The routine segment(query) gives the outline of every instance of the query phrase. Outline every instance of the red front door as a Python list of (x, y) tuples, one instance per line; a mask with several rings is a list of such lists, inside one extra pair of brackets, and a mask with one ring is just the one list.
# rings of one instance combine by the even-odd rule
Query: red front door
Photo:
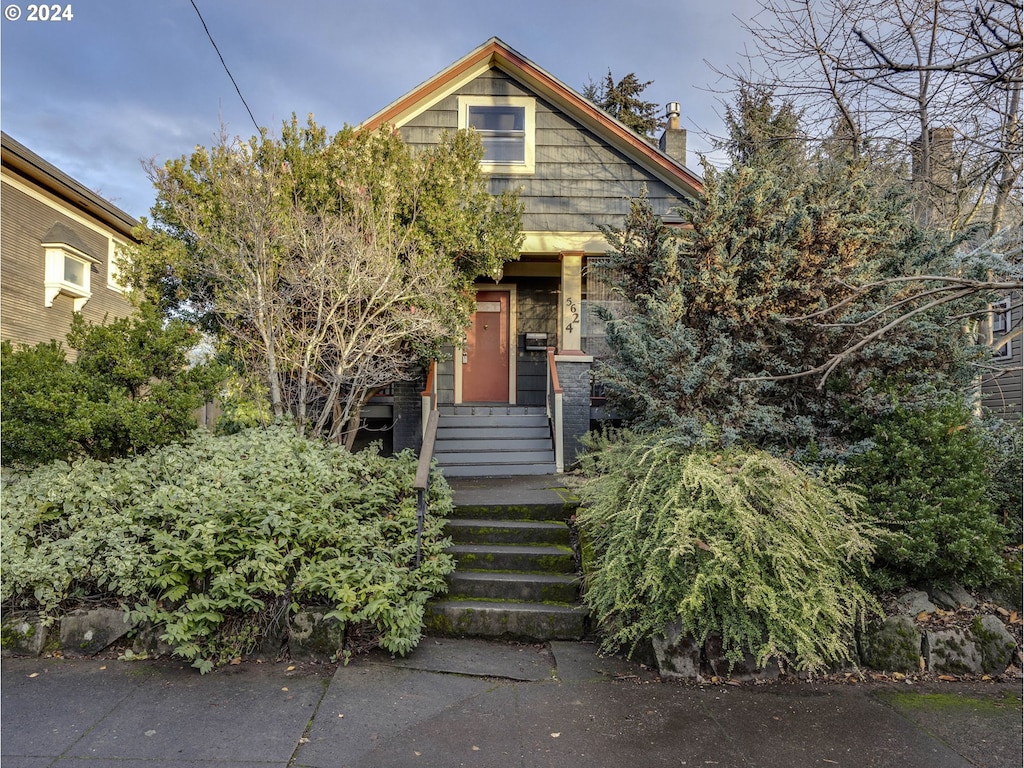
[(476, 308), (467, 335), (466, 354), (462, 372), (463, 402), (509, 402), (509, 293), (502, 291), (478, 291), (476, 301)]

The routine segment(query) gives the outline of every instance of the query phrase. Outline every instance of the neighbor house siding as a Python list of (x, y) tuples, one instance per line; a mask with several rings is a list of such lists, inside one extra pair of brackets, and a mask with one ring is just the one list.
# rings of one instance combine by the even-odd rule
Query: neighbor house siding
[[(490, 175), (490, 191), (518, 190), (524, 207), (523, 229), (527, 231), (572, 232), (595, 232), (600, 225), (620, 225), (629, 208), (629, 200), (646, 187), (649, 200), (657, 214), (668, 215), (687, 201), (663, 182), (631, 161), (618, 150), (569, 118), (545, 100), (536, 100), (535, 169), (534, 174), (509, 176)], [(458, 124), (458, 99), (460, 95), (533, 96), (506, 74), (492, 70), (467, 84), (408, 122), (400, 129), (406, 141), (415, 146), (430, 146), (436, 143), (440, 132), (457, 130)]]
[(90, 287), (92, 296), (80, 312), (87, 321), (98, 323), (130, 314), (133, 308), (121, 293), (108, 287), (108, 259), (113, 233), (105, 233), (102, 225), (86, 226), (76, 217), (71, 216), (58, 200), (51, 200), (43, 194), (33, 195), (18, 187), (29, 183), (19, 177), (8, 178), (4, 176), (2, 188), (3, 205), (0, 209), (0, 228), (3, 234), (2, 251), (2, 279), (0, 283), (0, 337), (21, 344), (33, 345), (52, 340), (64, 342), (73, 317), (72, 298), (62, 294), (57, 295), (51, 307), (44, 306), (44, 250), (41, 243), (56, 223), (71, 228), (85, 247), (85, 252), (98, 261), (91, 268)]
[[(0, 208), (0, 261), (0, 337), (16, 344), (33, 345), (54, 340), (65, 343), (76, 307), (88, 322), (98, 323), (130, 315), (134, 309), (108, 271), (120, 245), (132, 241), (136, 220), (6, 134), (0, 131), (0, 194), (2, 201)], [(68, 282), (64, 273), (68, 258), (85, 269)], [(57, 249), (47, 274), (46, 242)]]
[[(1004, 418), (1020, 419), (1024, 410), (1024, 388), (1022, 384), (1021, 364), (1024, 359), (1024, 340), (1019, 337), (1010, 340), (1010, 355), (998, 363), (1008, 369), (1000, 375), (987, 376), (982, 379), (981, 392), (981, 401), (984, 408)], [(1021, 318), (1021, 295), (1015, 294), (1011, 299), (1010, 317), (1008, 319), (1008, 326), (1012, 327), (1015, 322), (1019, 322)]]

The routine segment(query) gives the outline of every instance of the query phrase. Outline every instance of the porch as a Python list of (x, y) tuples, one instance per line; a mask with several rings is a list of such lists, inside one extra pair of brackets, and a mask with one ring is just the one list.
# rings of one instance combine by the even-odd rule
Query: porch
[(442, 364), (432, 364), (424, 389), (420, 393), (420, 437), (425, 439), (432, 412), (436, 412), (436, 431), (433, 437), (433, 454), (446, 477), (469, 477), (539, 475), (560, 473), (574, 462), (581, 450), (581, 439), (589, 429), (591, 418), (591, 358), (580, 355), (556, 355), (554, 348), (548, 348), (544, 357), (544, 400), (542, 404), (522, 405), (512, 402), (452, 402), (452, 393), (440, 388)]

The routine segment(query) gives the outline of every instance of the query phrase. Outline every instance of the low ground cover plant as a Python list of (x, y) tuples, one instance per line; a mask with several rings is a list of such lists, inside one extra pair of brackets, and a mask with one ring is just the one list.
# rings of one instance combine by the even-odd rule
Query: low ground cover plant
[(702, 644), (711, 633), (719, 633), (728, 658), (735, 663), (751, 652), (760, 666), (772, 658), (799, 670), (820, 670), (850, 660), (854, 627), (879, 606), (859, 582), (873, 553), (873, 529), (858, 519), (859, 495), (832, 477), (814, 477), (792, 463), (756, 449), (735, 448), (722, 451), (684, 448), (670, 433), (643, 436), (619, 435), (614, 442), (595, 441), (585, 463), (589, 478), (581, 490), (585, 503), (577, 516), (582, 535), (592, 549), (593, 562), (587, 577), (586, 600), (600, 623), (606, 649), (631, 648), (677, 621)]
[(168, 446), (129, 460), (54, 462), (28, 472), (4, 472), (2, 520), (2, 600), (5, 607), (33, 608), (51, 616), (84, 599), (104, 599), (155, 623), (178, 654), (204, 671), (259, 647), (263, 631), (304, 604), (331, 606), (330, 616), (344, 623), (372, 625), (383, 648), (402, 655), (419, 641), (425, 602), (445, 589), (444, 576), (454, 568), (441, 529), (451, 506), (450, 490), (437, 475), (429, 497), (421, 567), (415, 569), (416, 535), (415, 456), (408, 452), (389, 459), (372, 450), (354, 454), (339, 446), (300, 437), (287, 425), (217, 437), (202, 433), (185, 443)]

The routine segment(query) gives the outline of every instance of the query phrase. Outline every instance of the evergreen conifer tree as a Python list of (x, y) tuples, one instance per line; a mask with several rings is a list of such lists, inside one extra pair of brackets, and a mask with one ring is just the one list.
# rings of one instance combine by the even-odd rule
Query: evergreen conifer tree
[[(609, 323), (608, 341), (615, 354), (600, 371), (614, 406), (637, 427), (654, 429), (670, 424), (695, 443), (711, 435), (725, 443), (743, 441), (790, 452), (813, 446), (841, 451), (863, 433), (854, 422), (900, 404), (928, 404), (941, 393), (964, 385), (972, 374), (967, 364), (972, 348), (961, 333), (935, 330), (947, 317), (925, 316), (857, 357), (822, 386), (811, 376), (769, 381), (761, 377), (798, 374), (828, 355), (864, 326), (797, 321), (852, 293), (854, 284), (922, 262), (946, 258), (951, 248), (936, 246), (912, 224), (906, 198), (877, 186), (863, 161), (837, 150), (838, 142), (814, 148), (799, 135), (799, 115), (788, 104), (776, 104), (771, 91), (750, 86), (727, 113), (729, 137), (724, 145), (732, 164), (722, 172), (705, 165), (705, 198), (688, 216), (688, 228), (673, 231), (658, 219), (644, 199), (635, 201), (623, 227), (605, 230), (619, 278), (617, 287), (632, 309), (625, 318)], [(843, 320), (877, 324), (870, 306), (856, 304)]]

